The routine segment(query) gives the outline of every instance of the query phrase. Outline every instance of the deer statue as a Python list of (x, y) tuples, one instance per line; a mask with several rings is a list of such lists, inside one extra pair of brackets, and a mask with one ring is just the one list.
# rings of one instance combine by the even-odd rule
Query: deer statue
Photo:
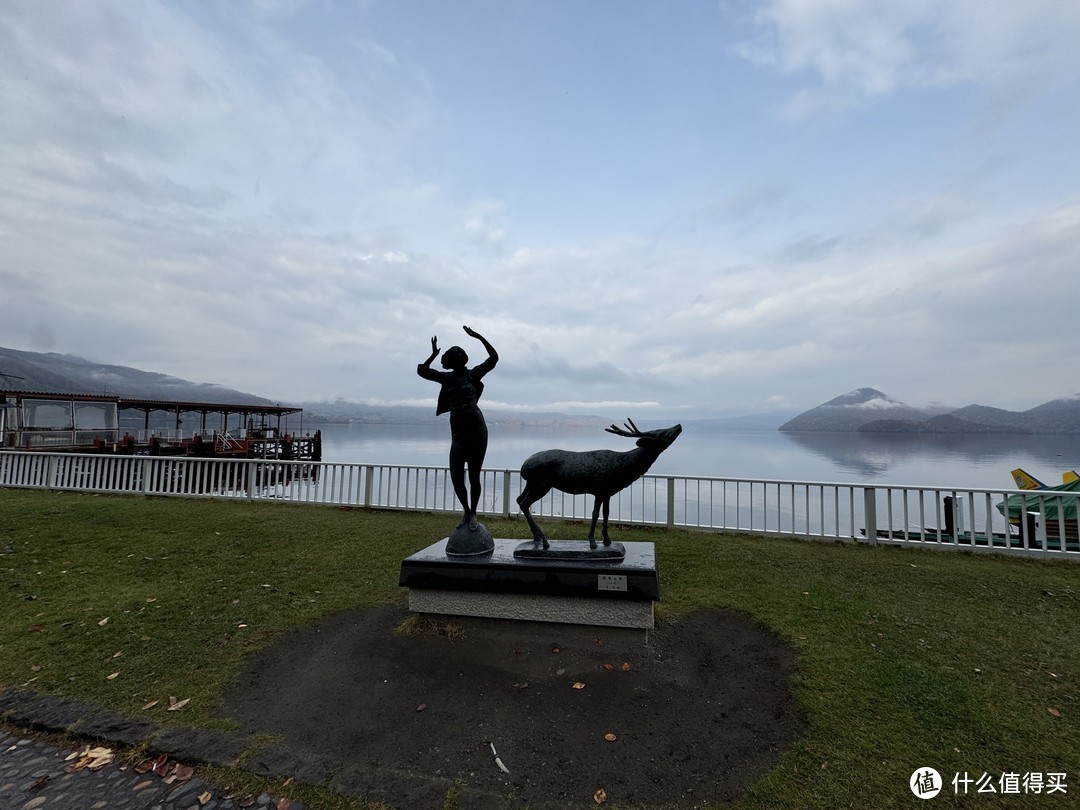
[(549, 548), (549, 542), (532, 517), (528, 508), (554, 488), (569, 494), (592, 494), (595, 500), (588, 538), (591, 550), (598, 548), (594, 536), (599, 514), (603, 507), (602, 537), (605, 546), (611, 545), (608, 530), (610, 498), (645, 474), (662, 452), (668, 448), (681, 433), (681, 425), (641, 432), (628, 418), (624, 429), (613, 425), (604, 430), (616, 435), (637, 439), (635, 449), (623, 452), (604, 450), (577, 452), (554, 449), (535, 453), (523, 463), (520, 473), (526, 484), (517, 501), (537, 543), (542, 543), (544, 549)]

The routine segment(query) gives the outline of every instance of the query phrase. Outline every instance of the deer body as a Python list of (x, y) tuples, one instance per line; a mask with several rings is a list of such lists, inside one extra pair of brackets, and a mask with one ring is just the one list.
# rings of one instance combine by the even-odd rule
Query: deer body
[(596, 548), (595, 531), (601, 508), (603, 512), (602, 536), (605, 547), (611, 543), (608, 533), (610, 498), (645, 474), (658, 457), (681, 433), (681, 425), (645, 432), (639, 431), (632, 421), (628, 420), (629, 428), (621, 429), (613, 425), (605, 430), (614, 434), (637, 439), (637, 447), (629, 451), (598, 450), (581, 452), (558, 450), (541, 451), (529, 457), (521, 467), (521, 475), (526, 484), (517, 501), (536, 541), (548, 549), (548, 540), (532, 518), (529, 507), (553, 489), (572, 494), (592, 494), (595, 499), (588, 538), (591, 548)]

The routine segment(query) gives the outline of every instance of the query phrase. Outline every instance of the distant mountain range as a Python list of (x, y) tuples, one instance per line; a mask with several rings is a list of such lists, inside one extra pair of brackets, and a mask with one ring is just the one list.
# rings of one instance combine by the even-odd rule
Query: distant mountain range
[[(106, 394), (156, 400), (221, 404), (282, 404), (303, 407), (305, 424), (359, 423), (412, 424), (442, 421), (436, 416), (434, 407), (374, 406), (342, 400), (302, 403), (281, 403), (220, 385), (193, 382), (168, 375), (121, 366), (100, 364), (73, 355), (22, 351), (0, 347), (0, 390), (54, 393)], [(494, 424), (539, 426), (548, 425), (603, 427), (609, 422), (600, 417), (570, 416), (563, 414), (488, 410), (488, 421)]]
[(1052, 401), (1022, 412), (1016, 412), (975, 404), (947, 412), (913, 408), (873, 388), (859, 388), (802, 413), (780, 426), (781, 431), (859, 432), (922, 434), (969, 434), (1080, 433), (1080, 395)]
[[(73, 355), (22, 351), (0, 347), (0, 390), (52, 393), (102, 393), (148, 399), (225, 404), (283, 404), (303, 407), (305, 424), (351, 423), (411, 424), (440, 421), (432, 408), (367, 405), (348, 401), (281, 403), (219, 385), (193, 382), (168, 375), (121, 366), (100, 364)], [(1052, 401), (1020, 413), (981, 405), (971, 405), (947, 412), (913, 408), (872, 388), (859, 388), (780, 423), (787, 415), (759, 414), (740, 417), (687, 420), (701, 427), (727, 429), (779, 429), (785, 431), (982, 434), (1080, 433), (1080, 395)], [(485, 409), (489, 422), (508, 425), (606, 426), (610, 417)]]
[(105, 394), (145, 399), (222, 404), (276, 404), (270, 400), (220, 385), (191, 382), (177, 377), (120, 366), (99, 364), (73, 355), (21, 351), (0, 347), (0, 390), (27, 391), (54, 393)]

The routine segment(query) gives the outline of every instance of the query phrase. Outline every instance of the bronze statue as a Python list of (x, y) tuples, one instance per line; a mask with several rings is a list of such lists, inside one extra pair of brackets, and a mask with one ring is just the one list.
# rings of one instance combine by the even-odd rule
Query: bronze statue
[(682, 431), (681, 425), (642, 432), (629, 418), (624, 429), (613, 425), (604, 430), (616, 435), (636, 439), (636, 449), (628, 451), (597, 450), (581, 452), (550, 450), (535, 453), (524, 462), (520, 472), (526, 484), (517, 501), (537, 543), (547, 550), (550, 543), (531, 515), (529, 507), (554, 488), (571, 494), (591, 494), (595, 498), (588, 538), (591, 549), (596, 549), (595, 528), (602, 508), (603, 513), (602, 536), (604, 546), (610, 546), (608, 523), (611, 497), (644, 475), (659, 455), (671, 445)]
[[(464, 332), (482, 343), (489, 356), (472, 370), (467, 367), (469, 357), (460, 346), (452, 346), (443, 353), (441, 364), (447, 371), (436, 371), (430, 366), (439, 353), (437, 337), (431, 337), (431, 354), (426, 361), (417, 366), (418, 376), (440, 383), (440, 387), (436, 414), (450, 412), (451, 442), (449, 465), (452, 484), (464, 511), (464, 516), (457, 530), (467, 527), (470, 532), (478, 531), (477, 510), (481, 498), (482, 470), (488, 443), (488, 433), (485, 419), (477, 403), (484, 390), (482, 378), (495, 367), (499, 358), (497, 352), (484, 337), (467, 326), (463, 326)], [(466, 490), (465, 473), (466, 465), (468, 469), (469, 488)]]

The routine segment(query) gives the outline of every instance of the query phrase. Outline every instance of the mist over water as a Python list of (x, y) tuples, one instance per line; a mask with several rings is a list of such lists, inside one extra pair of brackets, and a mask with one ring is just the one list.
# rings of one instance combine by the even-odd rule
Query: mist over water
[[(698, 427), (690, 423), (676, 442), (655, 463), (650, 472), (673, 475), (872, 484), (1012, 489), (1010, 470), (1020, 466), (1050, 486), (1061, 482), (1062, 471), (1080, 468), (1080, 435), (1011, 435), (977, 436), (839, 433), (783, 433), (777, 430), (730, 430)], [(382, 425), (360, 424), (322, 426), (324, 461), (446, 467), (450, 440), (448, 423), (412, 425)], [(597, 449), (630, 450), (634, 442), (593, 427), (528, 427), (491, 424), (486, 469), (518, 469), (529, 454), (546, 449), (586, 450)]]

